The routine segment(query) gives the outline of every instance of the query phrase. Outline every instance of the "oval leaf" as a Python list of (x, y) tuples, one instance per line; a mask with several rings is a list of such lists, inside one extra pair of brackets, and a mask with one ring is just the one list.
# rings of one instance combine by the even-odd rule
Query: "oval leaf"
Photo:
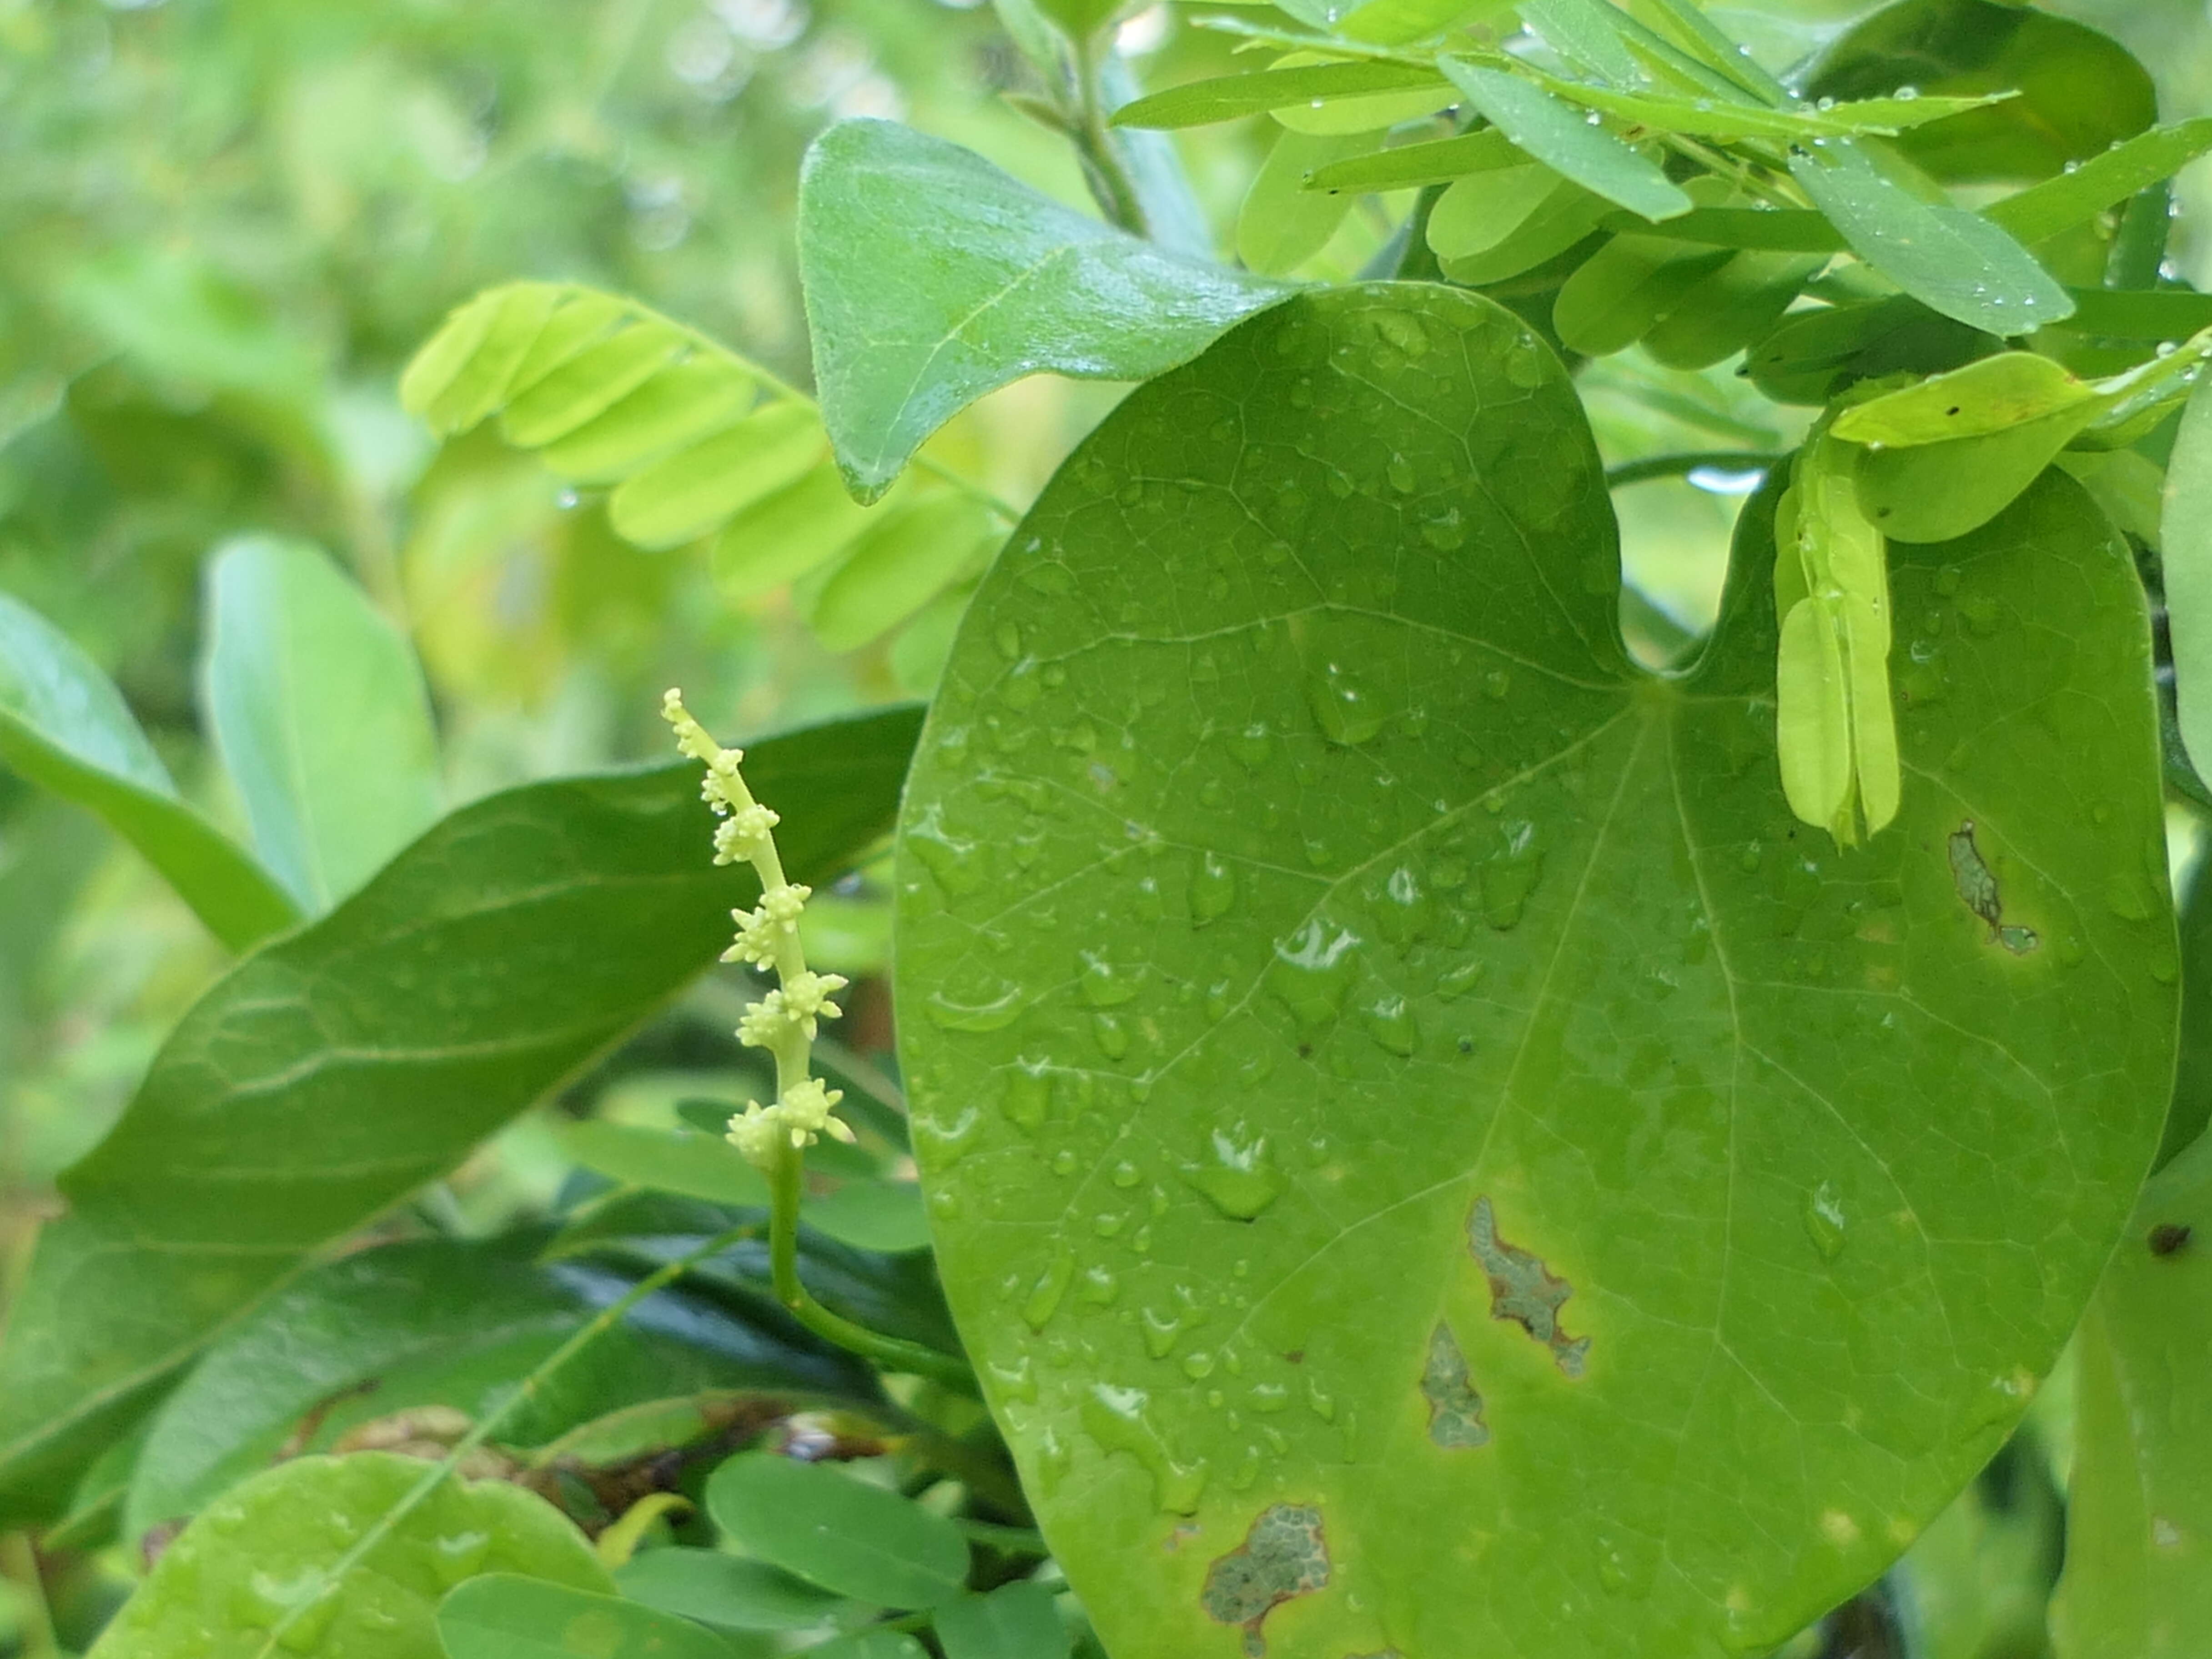
[(511, 1573), (488, 1573), (457, 1586), (438, 1607), (435, 1625), (447, 1659), (730, 1659), (731, 1650), (714, 1634), (688, 1620), (629, 1600)]
[(763, 1631), (797, 1630), (816, 1626), (850, 1604), (766, 1564), (714, 1550), (672, 1546), (641, 1553), (616, 1572), (617, 1582), (623, 1595), (651, 1607), (726, 1628)]
[(747, 1453), (726, 1462), (708, 1480), (708, 1509), (720, 1528), (746, 1553), (825, 1590), (872, 1605), (896, 1608), (933, 1607), (961, 1594), (969, 1568), (967, 1545), (951, 1522), (888, 1489), (864, 1483), (833, 1468), (763, 1453)]
[[(1686, 678), (1644, 675), (1618, 643), (1619, 549), (1598, 455), (1566, 373), (1519, 319), (1473, 295), (1378, 284), (1302, 299), (1239, 327), (1196, 363), (1134, 392), (1064, 466), (977, 593), (948, 666), (904, 802), (896, 964), (903, 1073), (947, 1291), (1055, 1555), (1116, 1653), (1480, 1656), (1577, 1645), (1630, 1659), (1773, 1646), (1876, 1574), (2000, 1445), (2086, 1302), (2160, 1131), (2172, 1060), (2173, 969), (2148, 632), (2131, 560), (2075, 483), (2055, 475), (1972, 538), (1893, 555), (1901, 656), (1931, 674), (1897, 725), (1903, 789), (1893, 826), (1844, 853), (1796, 829), (1777, 775), (1771, 514), (1747, 511), (1719, 632)], [(2075, 648), (2039, 650), (2024, 619), (2068, 592)], [(1088, 736), (1007, 753), (976, 742), (1020, 712), (1022, 726)], [(1010, 633), (1065, 677), (1038, 698), (995, 641)]]

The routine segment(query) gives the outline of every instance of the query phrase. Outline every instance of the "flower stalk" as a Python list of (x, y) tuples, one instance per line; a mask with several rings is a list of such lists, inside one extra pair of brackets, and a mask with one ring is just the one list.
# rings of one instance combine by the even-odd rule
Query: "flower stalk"
[(787, 880), (773, 833), (780, 816), (754, 798), (739, 771), (743, 752), (718, 744), (686, 710), (678, 690), (666, 691), (662, 709), (682, 753), (705, 764), (702, 796), (719, 819), (714, 838), (715, 864), (750, 863), (759, 878), (762, 896), (751, 909), (732, 911), (737, 935), (720, 959), (772, 971), (777, 985), (742, 1014), (736, 1033), (742, 1044), (767, 1050), (775, 1062), (775, 1098), (767, 1105), (753, 1100), (728, 1122), (728, 1139), (767, 1178), (770, 1191), (770, 1251), (772, 1283), (778, 1300), (814, 1334), (890, 1370), (921, 1375), (973, 1395), (975, 1381), (963, 1362), (924, 1345), (871, 1331), (823, 1308), (804, 1285), (798, 1271), (798, 1227), (804, 1188), (804, 1152), (823, 1134), (850, 1144), (854, 1132), (835, 1111), (843, 1095), (811, 1074), (811, 1049), (822, 1021), (842, 1017), (832, 996), (849, 982), (841, 975), (816, 973), (806, 966), (799, 924), (811, 889)]

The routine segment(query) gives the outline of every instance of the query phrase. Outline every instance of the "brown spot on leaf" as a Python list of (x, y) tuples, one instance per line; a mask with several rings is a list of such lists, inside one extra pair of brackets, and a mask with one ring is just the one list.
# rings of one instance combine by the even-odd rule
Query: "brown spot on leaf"
[(2193, 1231), (2188, 1224), (2163, 1223), (2154, 1226), (2149, 1232), (2148, 1241), (2151, 1254), (2160, 1257), (2174, 1255), (2188, 1244)]
[(1316, 1506), (1277, 1504), (1262, 1510), (1254, 1520), (1243, 1546), (1212, 1562), (1200, 1599), (1205, 1612), (1217, 1622), (1243, 1626), (1244, 1652), (1256, 1659), (1267, 1652), (1262, 1625), (1267, 1614), (1283, 1601), (1325, 1588), (1329, 1580), (1329, 1566), (1321, 1512)]
[(1433, 1329), (1420, 1383), (1421, 1392), (1429, 1403), (1428, 1437), (1438, 1446), (1453, 1449), (1480, 1447), (1492, 1437), (1482, 1416), (1483, 1401), (1473, 1385), (1464, 1354), (1447, 1325), (1440, 1322)]
[(1491, 1291), (1492, 1317), (1518, 1322), (1532, 1337), (1548, 1346), (1560, 1371), (1571, 1379), (1583, 1375), (1589, 1338), (1570, 1339), (1559, 1324), (1559, 1310), (1573, 1293), (1571, 1284), (1552, 1273), (1540, 1258), (1499, 1237), (1490, 1198), (1478, 1196), (1468, 1220), (1469, 1249), (1486, 1274)]

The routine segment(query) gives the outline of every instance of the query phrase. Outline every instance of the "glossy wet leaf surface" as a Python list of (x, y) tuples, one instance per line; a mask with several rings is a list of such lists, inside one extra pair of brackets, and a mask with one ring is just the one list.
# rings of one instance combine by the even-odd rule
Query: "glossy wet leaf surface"
[(1013, 380), (1042, 371), (1109, 380), (1142, 380), (1193, 356), (1227, 326), (1290, 291), (1269, 280), (1170, 253), (1060, 205), (1002, 173), (973, 152), (891, 122), (855, 118), (832, 128), (810, 150), (800, 188), (799, 246), (823, 417), (849, 486), (865, 500), (882, 493), (929, 434), (969, 402)]
[(2199, 1650), (2212, 1624), (2212, 1139), (2200, 1139), (2151, 1181), (2081, 1328), (2066, 1571), (2052, 1618), (2059, 1659), (2179, 1659)]
[[(1508, 313), (1443, 289), (1376, 286), (1300, 301), (1239, 327), (1198, 362), (1134, 394), (1068, 462), (978, 593), (927, 730), (902, 817), (897, 952), (902, 1054), (946, 1286), (1055, 1552), (1115, 1653), (1338, 1659), (1347, 1654), (1678, 1656), (1777, 1644), (1879, 1571), (2001, 1443), (2072, 1325), (2129, 1208), (2166, 1107), (2174, 989), (2146, 629), (2127, 554), (2071, 482), (2054, 476), (1963, 543), (1894, 550), (1901, 805), (1894, 824), (1848, 854), (1791, 817), (1774, 753), (1771, 495), (1754, 498), (1717, 642), (1686, 679), (1644, 676), (1617, 643), (1617, 537), (1592, 440), (1559, 365)], [(2061, 645), (2027, 624), (2055, 606), (2081, 630)]]
[[(751, 878), (711, 866), (711, 818), (698, 799), (696, 768), (678, 766), (529, 785), (453, 813), (333, 913), (247, 961), (207, 991), (172, 1033), (114, 1131), (60, 1180), (70, 1211), (43, 1231), (0, 1350), (0, 1507), (47, 1508), (99, 1443), (219, 1328), (306, 1263), (309, 1255), (452, 1165), (473, 1145), (643, 1018), (713, 961), (727, 938), (726, 911), (751, 899)], [(798, 879), (831, 879), (887, 829), (915, 726), (912, 711), (897, 709), (763, 741), (751, 749), (754, 786), (783, 811), (785, 857)]]
[(340, 1458), (304, 1457), (281, 1465), (239, 1486), (177, 1538), (92, 1650), (94, 1659), (262, 1659), (279, 1652), (324, 1659), (428, 1659), (440, 1652), (434, 1609), (446, 1591), (477, 1573), (513, 1573), (601, 1594), (612, 1587), (580, 1532), (542, 1498), (502, 1482), (449, 1480), (430, 1494), (336, 1584), (328, 1572), (433, 1467), (423, 1461), (379, 1452)]

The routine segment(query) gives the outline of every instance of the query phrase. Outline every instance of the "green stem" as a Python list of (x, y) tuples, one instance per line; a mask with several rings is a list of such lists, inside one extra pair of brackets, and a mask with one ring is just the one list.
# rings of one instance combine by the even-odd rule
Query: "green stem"
[(877, 1333), (838, 1316), (817, 1303), (799, 1276), (797, 1238), (802, 1191), (803, 1160), (797, 1149), (781, 1148), (775, 1168), (770, 1171), (770, 1254), (773, 1289), (779, 1301), (803, 1326), (817, 1335), (889, 1370), (919, 1375), (971, 1396), (979, 1393), (974, 1375), (963, 1361), (921, 1343)]
[[(469, 1455), (485, 1443), (520, 1405), (535, 1397), (552, 1376), (620, 1321), (643, 1300), (677, 1280), (696, 1266), (751, 1234), (752, 1227), (735, 1228), (711, 1238), (640, 1280), (580, 1328), (538, 1365), (454, 1444), (445, 1459), (434, 1465), (321, 1575), (323, 1588), (340, 1581), (390, 1535), (398, 1524), (442, 1485)], [(255, 1659), (274, 1659), (284, 1633), (306, 1609), (320, 1600), (320, 1586), (316, 1595), (303, 1598), (275, 1623)]]
[(1784, 458), (1768, 452), (1737, 450), (1711, 450), (1676, 453), (1626, 463), (1608, 469), (1605, 479), (1610, 489), (1656, 479), (1681, 477), (1704, 468), (1742, 471), (1770, 470)]
[(1141, 203), (1124, 164), (1119, 147), (1107, 125), (1098, 70), (1098, 37), (1087, 37), (1072, 40), (1072, 60), (1076, 104), (1069, 121), (1092, 193), (1109, 222), (1134, 235), (1144, 237), (1148, 232)]

